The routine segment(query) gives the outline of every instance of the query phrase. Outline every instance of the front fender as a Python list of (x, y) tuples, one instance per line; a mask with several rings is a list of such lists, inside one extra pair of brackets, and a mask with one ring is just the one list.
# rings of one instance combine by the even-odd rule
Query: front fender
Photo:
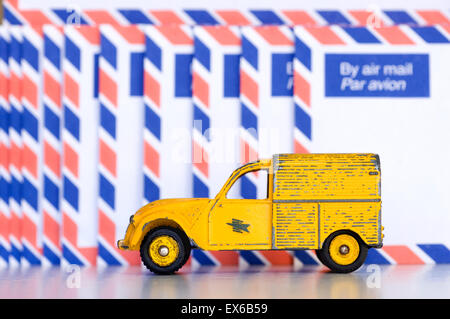
[(133, 250), (139, 250), (141, 241), (147, 233), (150, 230), (156, 227), (163, 226), (167, 226), (180, 229), (190, 238), (191, 237), (190, 230), (192, 226), (192, 221), (187, 220), (187, 218), (181, 215), (174, 216), (174, 214), (170, 212), (161, 211), (141, 218), (139, 221), (135, 221), (132, 226), (128, 226), (134, 228), (132, 231), (128, 229), (125, 239), (125, 244), (128, 243), (128, 249)]

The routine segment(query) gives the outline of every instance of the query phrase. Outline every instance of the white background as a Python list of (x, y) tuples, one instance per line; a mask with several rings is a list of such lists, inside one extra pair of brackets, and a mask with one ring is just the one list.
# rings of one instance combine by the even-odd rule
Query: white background
[[(322, 48), (322, 54), (313, 53), (313, 77), (312, 106), (313, 116), (312, 141), (312, 152), (372, 152), (380, 154), (382, 175), (382, 222), (385, 227), (385, 244), (430, 243), (435, 242), (450, 243), (450, 92), (450, 45), (425, 45), (417, 47), (404, 47), (355, 45), (333, 49)], [(326, 98), (324, 88), (324, 52), (360, 53), (395, 53), (421, 53), (430, 52), (430, 98)]]

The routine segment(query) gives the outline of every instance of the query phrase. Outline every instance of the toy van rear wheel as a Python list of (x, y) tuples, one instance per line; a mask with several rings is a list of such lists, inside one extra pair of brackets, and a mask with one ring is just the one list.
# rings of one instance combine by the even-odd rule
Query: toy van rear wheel
[(186, 235), (181, 231), (175, 228), (169, 227), (158, 227), (148, 233), (142, 241), (140, 248), (141, 259), (147, 269), (157, 274), (172, 274), (180, 269), (184, 265), (187, 260), (186, 255), (190, 249), (186, 245)]
[(317, 255), (319, 260), (333, 272), (340, 273), (350, 273), (360, 268), (363, 264), (367, 256), (368, 248), (358, 235), (350, 231), (342, 230), (331, 234), (325, 241), (321, 250), (317, 250)]
[(324, 264), (323, 257), (323, 249), (317, 249), (319, 250), (315, 250), (316, 254), (317, 257), (322, 264)]

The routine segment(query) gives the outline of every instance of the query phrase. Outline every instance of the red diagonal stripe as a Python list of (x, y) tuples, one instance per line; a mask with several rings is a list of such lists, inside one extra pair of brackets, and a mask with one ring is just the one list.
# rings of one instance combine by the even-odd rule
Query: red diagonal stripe
[(240, 142), (240, 146), (241, 150), (240, 151), (241, 163), (244, 164), (254, 161), (258, 159), (258, 155), (257, 151), (250, 147), (250, 145), (243, 139), (242, 138)]
[(300, 99), (309, 107), (311, 106), (310, 101), (311, 90), (310, 83), (297, 72), (294, 72), (294, 94)]
[(77, 26), (76, 29), (90, 44), (95, 45), (99, 45), (100, 43), (100, 34), (98, 28), (96, 27), (85, 25), (80, 25), (82, 26)]
[(281, 12), (290, 20), (292, 25), (308, 25), (312, 26), (317, 25), (317, 23), (306, 11), (300, 10), (286, 10)]
[(149, 143), (145, 142), (144, 145), (144, 162), (146, 167), (151, 171), (158, 177), (159, 177), (160, 171), (159, 173), (160, 165), (160, 158), (159, 154)]
[(7, 218), (2, 212), (0, 215), (0, 235), (4, 237), (6, 240), (9, 236), (9, 218)]
[(222, 45), (235, 45), (237, 46), (241, 44), (241, 39), (233, 32), (231, 30), (228, 26), (205, 26), (204, 28), (216, 41)]
[(380, 23), (380, 26), (385, 26), (384, 22), (382, 21), (380, 17), (373, 12), (365, 10), (350, 10), (348, 11), (358, 22), (358, 24), (364, 26), (378, 22)]
[(100, 93), (106, 97), (116, 108), (117, 106), (117, 84), (106, 72), (101, 69), (99, 71), (99, 93)]
[(97, 247), (89, 247), (83, 248), (79, 247), (78, 242), (78, 228), (76, 223), (69, 217), (67, 213), (63, 212), (62, 231), (63, 238), (64, 238), (88, 261), (90, 265), (95, 265), (98, 253)]
[(21, 229), (22, 227), (21, 218), (18, 217), (17, 212), (15, 212), (12, 210), (11, 210), (10, 229), (10, 235), (17, 239), (20, 239), (22, 230)]
[(295, 140), (294, 143), (294, 153), (299, 154), (306, 154), (310, 152), (299, 142), (300, 141)]
[(72, 246), (77, 247), (78, 229), (77, 224), (69, 217), (67, 213), (63, 212), (62, 228), (62, 232), (63, 236)]
[(116, 176), (116, 167), (117, 157), (115, 152), (101, 139), (100, 140), (100, 162), (115, 178)]
[(44, 210), (43, 215), (43, 228), (44, 234), (52, 243), (54, 245), (59, 248), (60, 246), (60, 237), (59, 235), (60, 227), (57, 221), (55, 220)]
[(114, 25), (113, 27), (128, 43), (133, 44), (145, 44), (145, 38), (143, 33), (139, 28), (137, 25), (123, 26)]
[(193, 84), (193, 91), (192, 89), (193, 96), (197, 97), (206, 107), (209, 107), (209, 84), (199, 75), (195, 72), (193, 72), (193, 77), (192, 82), (193, 80), (192, 86)]
[(41, 26), (45, 24), (52, 24), (52, 21), (40, 10), (20, 10), (21, 14), (28, 23), (33, 26)]
[(281, 30), (279, 26), (262, 26), (260, 27), (255, 27), (255, 31), (263, 37), (269, 44), (274, 45), (293, 45), (293, 41), (286, 36)]
[(401, 245), (387, 245), (389, 246), (384, 246), (383, 249), (389, 256), (397, 262), (397, 264), (424, 264), (424, 261), (419, 258), (409, 247)]
[(386, 27), (374, 28), (375, 31), (380, 35), (389, 43), (395, 45), (410, 44), (414, 44), (414, 42), (397, 26), (390, 26)]
[(44, 143), (44, 160), (45, 166), (47, 166), (56, 176), (60, 177), (60, 156), (59, 152), (52, 147), (49, 143), (45, 142)]
[(78, 109), (79, 105), (79, 94), (80, 94), (79, 90), (79, 86), (77, 82), (67, 73), (64, 73), (64, 93), (65, 97), (69, 99)]
[(184, 21), (176, 14), (171, 10), (150, 10), (150, 14), (154, 16), (159, 22), (162, 25), (169, 25), (184, 24)]
[(10, 148), (10, 158), (9, 156), (10, 165), (20, 170), (22, 166), (22, 147), (20, 147), (15, 143), (11, 141)]
[(160, 107), (160, 96), (161, 90), (159, 82), (148, 72), (144, 72), (144, 95), (150, 99), (156, 106)]
[(1, 96), (6, 100), (8, 100), (8, 79), (4, 73), (0, 73), (0, 96)]
[(96, 264), (98, 253), (98, 248), (96, 247), (89, 247), (85, 248), (77, 247), (77, 248), (83, 257), (88, 261), (90, 265), (95, 266)]
[(8, 163), (9, 148), (4, 144), (0, 142), (0, 167), (2, 167), (9, 171), (9, 161)]
[(100, 208), (99, 210), (99, 233), (106, 241), (108, 243), (112, 245), (115, 245), (115, 224)]
[(118, 25), (119, 24), (117, 20), (108, 12), (104, 10), (83, 10), (83, 12), (87, 17), (93, 21), (95, 25), (106, 24), (114, 25)]
[(65, 143), (64, 142), (63, 149), (63, 159), (64, 167), (68, 169), (75, 177), (78, 177), (78, 173), (79, 161), (78, 155), (69, 144)]
[(259, 90), (258, 85), (245, 71), (241, 70), (240, 71), (240, 92), (245, 96), (252, 102), (255, 107), (259, 107)]
[(159, 32), (171, 43), (175, 45), (189, 45), (193, 44), (193, 38), (187, 34), (185, 32), (181, 26), (175, 25), (164, 25), (162, 26), (158, 26), (156, 27)]
[(13, 72), (11, 72), (10, 75), (10, 79), (9, 94), (16, 98), (16, 99), (20, 101), (21, 97), (21, 78), (17, 76), (18, 75)]
[(340, 38), (338, 36), (329, 26), (323, 26), (321, 27), (305, 27), (305, 31), (306, 29), (319, 43), (327, 45), (345, 45), (345, 42)]
[(23, 74), (22, 83), (23, 87), (22, 92), (22, 96), (29, 101), (30, 104), (36, 109), (38, 108), (37, 97), (38, 91), (36, 83), (35, 83), (25, 74)]
[(235, 251), (210, 251), (209, 253), (219, 262), (221, 266), (227, 266), (238, 265), (239, 261), (239, 253)]
[(58, 107), (62, 106), (61, 105), (61, 87), (59, 81), (58, 81), (51, 76), (48, 72), (44, 71), (44, 75), (43, 73), (44, 79), (44, 94)]
[(418, 10), (417, 12), (428, 24), (433, 25), (437, 25), (435, 24), (441, 25), (449, 34), (450, 32), (450, 22), (448, 18), (441, 12), (437, 10)]
[(216, 13), (219, 16), (224, 20), (227, 25), (234, 25), (239, 26), (250, 25), (251, 23), (242, 13), (237, 10), (217, 10)]
[(23, 158), (22, 156), (23, 167), (29, 171), (33, 176), (33, 177), (37, 179), (37, 156), (25, 143), (23, 146), (23, 154), (22, 152)]
[(194, 166), (202, 172), (204, 176), (208, 178), (209, 176), (209, 171), (208, 158), (205, 150), (199, 144), (194, 141), (193, 142), (193, 154), (202, 154), (201, 160), (200, 158), (196, 158), (193, 164)]
[(285, 251), (259, 251), (259, 253), (263, 256), (269, 261), (271, 265), (292, 265), (293, 263), (293, 259), (292, 255)]
[(38, 249), (37, 244), (37, 228), (33, 221), (25, 214), (23, 214), (21, 224), (22, 222), (22, 236), (36, 249)]

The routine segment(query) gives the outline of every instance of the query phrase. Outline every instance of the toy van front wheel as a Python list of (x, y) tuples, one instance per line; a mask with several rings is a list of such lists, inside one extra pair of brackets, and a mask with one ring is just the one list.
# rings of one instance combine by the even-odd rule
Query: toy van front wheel
[(183, 232), (175, 228), (167, 227), (158, 227), (147, 234), (142, 241), (140, 248), (141, 259), (145, 266), (151, 271), (157, 274), (172, 274), (181, 268), (187, 261), (186, 255), (189, 249), (186, 244), (185, 236)]
[(349, 273), (354, 271), (361, 267), (367, 256), (368, 248), (362, 240), (355, 234), (353, 232), (342, 230), (343, 231), (338, 231), (330, 235), (324, 242), (322, 249), (316, 251), (318, 259), (333, 272), (342, 273)]

